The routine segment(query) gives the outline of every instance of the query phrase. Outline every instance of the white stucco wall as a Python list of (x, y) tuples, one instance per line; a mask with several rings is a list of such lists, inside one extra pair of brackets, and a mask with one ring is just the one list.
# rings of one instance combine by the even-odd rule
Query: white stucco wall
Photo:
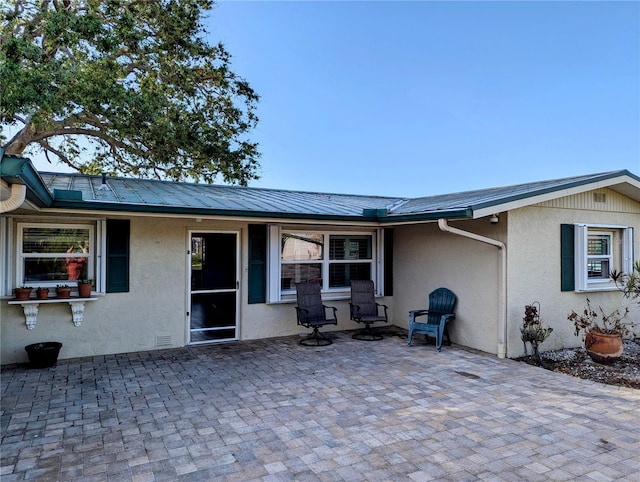
[[(421, 225), (396, 227), (394, 237), (394, 319), (397, 325), (408, 328), (408, 311), (428, 307), (428, 293), (439, 287), (447, 287), (457, 294), (456, 319), (448, 328), (453, 342), (490, 353), (497, 353), (498, 285), (498, 249), (490, 245), (441, 231), (435, 223)], [(506, 229), (506, 215), (502, 215), (498, 225), (492, 225), (486, 220), (450, 222), (451, 226), (494, 239), (503, 240)]]
[[(204, 220), (152, 217), (132, 217), (131, 222), (130, 245), (130, 291), (126, 293), (109, 293), (86, 305), (83, 325), (77, 328), (72, 324), (70, 306), (66, 303), (41, 305), (34, 330), (27, 330), (22, 309), (19, 305), (8, 305), (9, 296), (0, 301), (1, 364), (27, 362), (24, 346), (41, 341), (59, 341), (63, 343), (60, 359), (185, 346), (187, 342), (188, 270), (187, 252), (190, 231), (238, 231), (240, 243), (239, 339), (252, 339), (309, 333), (308, 329), (297, 325), (294, 306), (295, 302), (276, 304), (247, 304), (248, 268), (247, 223), (232, 221)], [(326, 305), (338, 307), (338, 325), (324, 326), (323, 331), (355, 329), (362, 327), (349, 319), (348, 299), (326, 301)], [(157, 345), (158, 336), (171, 344)], [(388, 298), (380, 302), (391, 303)]]
[[(599, 206), (597, 211), (590, 205), (578, 202), (583, 196), (573, 196), (549, 203), (519, 209), (509, 212), (508, 235), (508, 266), (509, 280), (508, 297), (509, 347), (507, 357), (517, 357), (525, 352), (520, 336), (519, 328), (524, 314), (524, 306), (538, 300), (541, 306), (541, 317), (545, 326), (553, 327), (554, 331), (541, 346), (541, 351), (581, 346), (581, 338), (575, 336), (573, 323), (566, 319), (571, 310), (579, 311), (583, 309), (587, 295), (596, 308), (599, 304), (608, 312), (630, 303), (624, 299), (619, 291), (597, 291), (586, 293), (561, 291), (560, 266), (560, 224), (580, 223), (629, 226), (634, 227), (634, 253), (637, 261), (640, 251), (640, 203), (635, 203), (627, 198), (621, 200), (619, 195), (609, 191), (608, 196), (611, 200), (608, 211), (606, 205)], [(628, 320), (640, 320), (640, 308), (637, 303), (631, 303), (632, 312)]]

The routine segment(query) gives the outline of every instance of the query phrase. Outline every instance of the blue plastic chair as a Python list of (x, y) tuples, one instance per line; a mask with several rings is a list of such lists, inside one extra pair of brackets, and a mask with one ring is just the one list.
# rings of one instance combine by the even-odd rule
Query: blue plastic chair
[[(436, 350), (440, 353), (444, 334), (446, 334), (448, 345), (451, 344), (447, 327), (447, 324), (455, 319), (454, 310), (457, 298), (453, 292), (446, 288), (438, 288), (429, 294), (429, 309), (413, 310), (409, 312), (409, 322), (408, 345), (411, 346), (413, 334), (425, 334), (436, 338)], [(427, 322), (416, 322), (417, 317), (427, 315)]]

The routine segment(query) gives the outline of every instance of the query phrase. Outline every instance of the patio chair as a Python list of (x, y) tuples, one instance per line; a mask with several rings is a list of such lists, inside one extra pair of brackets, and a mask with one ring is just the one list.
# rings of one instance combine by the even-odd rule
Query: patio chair
[(373, 280), (353, 280), (351, 283), (351, 291), (350, 314), (351, 319), (359, 323), (364, 323), (365, 327), (352, 335), (352, 338), (359, 340), (372, 341), (384, 339), (382, 335), (376, 332), (371, 328), (371, 324), (378, 322), (388, 322), (387, 310), (387, 306), (375, 302), (374, 285)]
[[(429, 294), (429, 309), (413, 310), (409, 312), (409, 322), (408, 345), (411, 346), (412, 342), (412, 337), (414, 333), (423, 334), (434, 337), (436, 341), (436, 350), (440, 353), (444, 334), (446, 335), (448, 345), (451, 345), (447, 324), (455, 319), (454, 310), (457, 298), (453, 292), (446, 288), (438, 288)], [(417, 322), (416, 317), (427, 315), (427, 322)]]
[(295, 307), (296, 311), (298, 324), (313, 329), (312, 333), (298, 342), (306, 346), (325, 346), (331, 344), (332, 340), (319, 332), (319, 327), (330, 324), (337, 325), (336, 308), (324, 305), (321, 298), (321, 288), (319, 284), (315, 282), (296, 283), (297, 306)]

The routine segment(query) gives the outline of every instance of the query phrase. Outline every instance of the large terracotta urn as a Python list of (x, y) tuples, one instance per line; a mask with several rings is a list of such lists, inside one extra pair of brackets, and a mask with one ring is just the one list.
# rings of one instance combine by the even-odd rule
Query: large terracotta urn
[(623, 352), (623, 340), (621, 334), (607, 334), (591, 331), (585, 335), (585, 348), (590, 358), (597, 363), (604, 364), (611, 364), (620, 359)]

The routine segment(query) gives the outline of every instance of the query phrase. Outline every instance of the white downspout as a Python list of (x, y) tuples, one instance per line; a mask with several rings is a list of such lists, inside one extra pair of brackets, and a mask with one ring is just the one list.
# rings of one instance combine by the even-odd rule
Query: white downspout
[(505, 358), (506, 354), (506, 339), (507, 333), (506, 312), (507, 286), (506, 267), (507, 263), (506, 258), (506, 246), (503, 242), (449, 226), (446, 219), (438, 219), (438, 227), (443, 231), (458, 235), (498, 247), (499, 251), (499, 266), (498, 279), (499, 283), (498, 316), (498, 343), (497, 354), (499, 358)]
[(26, 196), (26, 185), (15, 184), (15, 183), (11, 185), (11, 194), (9, 198), (5, 200), (0, 201), (0, 213), (4, 213), (18, 209), (22, 205), (25, 200)]

